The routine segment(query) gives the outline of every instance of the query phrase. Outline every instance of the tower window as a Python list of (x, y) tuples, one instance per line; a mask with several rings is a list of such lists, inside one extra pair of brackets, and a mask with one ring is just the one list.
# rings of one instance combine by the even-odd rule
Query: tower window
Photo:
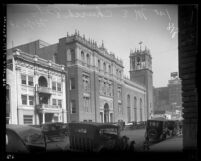
[(70, 90), (75, 89), (75, 78), (70, 78)]
[(71, 107), (71, 111), (72, 115), (74, 113), (76, 113), (76, 104), (75, 100), (71, 100), (70, 107)]

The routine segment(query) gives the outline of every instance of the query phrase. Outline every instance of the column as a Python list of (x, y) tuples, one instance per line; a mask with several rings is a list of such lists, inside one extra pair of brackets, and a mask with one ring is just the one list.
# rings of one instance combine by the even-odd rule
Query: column
[(46, 123), (45, 122), (45, 113), (43, 111), (42, 116), (42, 124)]

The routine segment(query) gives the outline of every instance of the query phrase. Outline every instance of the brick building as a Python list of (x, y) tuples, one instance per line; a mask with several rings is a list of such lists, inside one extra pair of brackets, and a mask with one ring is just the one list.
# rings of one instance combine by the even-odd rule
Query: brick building
[(130, 75), (130, 79), (123, 77), (123, 68), (124, 68), (122, 60), (117, 59), (113, 53), (109, 53), (102, 42), (102, 45), (98, 47), (97, 42), (90, 40), (86, 40), (85, 36), (80, 36), (78, 31), (75, 33), (59, 39), (58, 43), (52, 45), (48, 45), (40, 40), (15, 47), (31, 54), (35, 54), (42, 58), (64, 65), (66, 72), (66, 101), (67, 115), (68, 122), (77, 121), (109, 122), (115, 122), (119, 120), (123, 120), (127, 122), (134, 121), (145, 121), (151, 116), (153, 105), (153, 101), (151, 56), (149, 50), (139, 50), (130, 53), (131, 66)]
[(7, 89), (6, 118), (6, 122), (12, 124), (42, 124), (48, 122), (67, 122), (66, 100), (65, 79), (65, 75), (64, 66), (56, 64), (55, 63), (41, 58), (36, 55), (31, 55), (26, 53), (19, 50), (15, 50), (7, 54), (7, 66), (6, 77)]

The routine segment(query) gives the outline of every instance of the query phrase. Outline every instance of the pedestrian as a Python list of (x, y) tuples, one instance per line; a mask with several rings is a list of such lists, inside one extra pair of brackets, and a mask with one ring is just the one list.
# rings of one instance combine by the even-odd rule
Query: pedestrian
[(134, 148), (135, 143), (134, 139), (133, 141), (131, 141), (129, 149), (130, 152), (134, 152), (135, 150), (135, 146)]
[(144, 143), (144, 148), (145, 152), (146, 150), (150, 150), (149, 145), (149, 137), (147, 136)]

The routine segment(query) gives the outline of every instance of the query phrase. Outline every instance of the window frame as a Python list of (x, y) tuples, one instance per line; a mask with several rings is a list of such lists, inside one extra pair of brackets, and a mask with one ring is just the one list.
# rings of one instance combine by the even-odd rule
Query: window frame
[(71, 110), (71, 114), (76, 114), (76, 101), (75, 100), (71, 100), (70, 105)]
[[(52, 86), (52, 90), (55, 91), (57, 90), (57, 82), (56, 81), (52, 81)], [(56, 85), (54, 86), (53, 86), (54, 84)], [(53, 88), (54, 87), (55, 87), (55, 89)]]
[[(26, 74), (21, 74), (21, 84), (23, 85), (27, 85), (27, 78)], [(24, 75), (25, 79), (25, 80), (22, 79)], [(25, 83), (22, 82), (25, 81)]]
[(70, 84), (70, 90), (74, 90), (76, 88), (75, 85), (75, 78), (73, 77), (71, 77), (69, 82)]
[[(53, 106), (57, 106), (57, 99), (53, 98), (52, 99), (52, 104)], [(54, 103), (55, 100), (55, 105)]]
[[(62, 84), (60, 82), (57, 82), (57, 91), (61, 92), (62, 91)], [(59, 88), (59, 85), (60, 85), (60, 88)], [(59, 90), (59, 89), (61, 89)]]
[[(33, 76), (29, 76), (28, 74), (28, 85), (30, 86), (34, 86), (34, 77)], [(29, 78), (32, 78), (32, 84), (30, 84), (31, 80), (30, 82)]]
[[(22, 103), (21, 101), (22, 105), (27, 105), (28, 101), (27, 102), (27, 95), (25, 94), (21, 94), (21, 99)], [(26, 98), (26, 104), (23, 103), (23, 96), (25, 96)]]
[[(23, 121), (24, 125), (33, 125), (33, 115), (23, 115)], [(27, 123), (25, 123), (25, 116), (31, 116), (31, 124)], [(30, 119), (29, 117), (28, 119)]]
[[(32, 95), (30, 96), (28, 96), (29, 105), (31, 106), (35, 105), (34, 104), (34, 95), (33, 97)], [(30, 100), (31, 101), (33, 102), (33, 104), (30, 104)], [(33, 100), (32, 100), (29, 98), (32, 97), (33, 99)]]
[[(58, 105), (58, 107), (62, 108), (62, 103), (62, 99), (58, 99), (57, 101)], [(60, 101), (61, 103), (61, 104), (59, 103)]]

